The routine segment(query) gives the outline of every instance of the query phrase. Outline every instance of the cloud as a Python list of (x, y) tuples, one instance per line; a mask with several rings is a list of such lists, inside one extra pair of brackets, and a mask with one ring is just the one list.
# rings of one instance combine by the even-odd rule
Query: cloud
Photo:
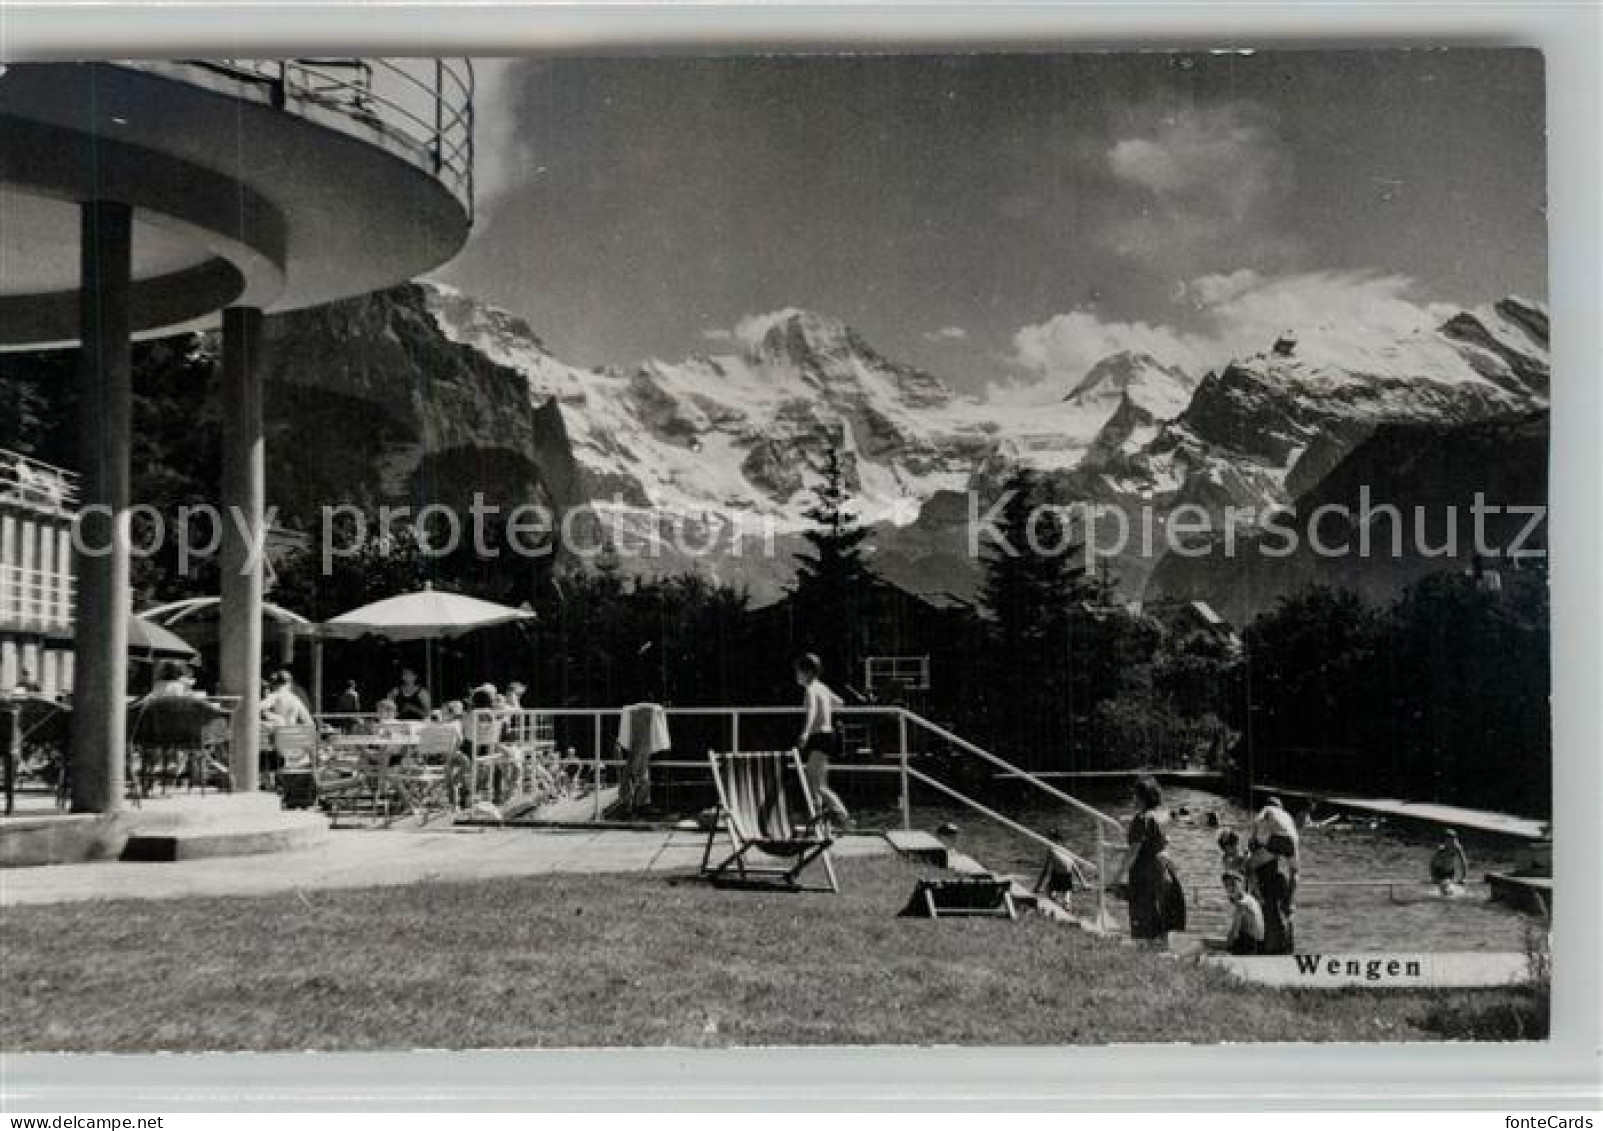
[(962, 341), (967, 339), (969, 335), (966, 329), (960, 326), (948, 325), (933, 331), (925, 332), (922, 336), (926, 341), (935, 342)]
[(526, 171), (533, 153), (528, 130), (519, 129), (516, 100), (520, 73), (531, 64), (527, 61), (512, 59), (480, 59), (473, 60), (474, 91), (475, 159), (474, 183), (477, 206), (487, 208), (509, 192), (526, 183)]
[(1112, 141), (1104, 155), (1107, 171), (1122, 189), (1110, 202), (1101, 239), (1120, 256), (1194, 270), (1219, 250), (1234, 249), (1236, 259), (1267, 259), (1284, 256), (1294, 243), (1276, 228), (1280, 206), (1292, 186), (1294, 171), (1289, 151), (1280, 138), (1272, 114), (1254, 103), (1235, 102), (1145, 111), (1147, 121)]
[(1194, 371), (1207, 362), (1210, 343), (1167, 326), (1136, 322), (1106, 321), (1093, 312), (1078, 310), (1054, 316), (1045, 322), (1020, 328), (1014, 335), (1013, 363), (1053, 381), (1077, 380), (1098, 361), (1121, 350), (1149, 354), (1161, 362)]
[[(1406, 276), (1371, 272), (1330, 270), (1254, 280), (1250, 286), (1216, 292), (1218, 297), (1203, 306), (1217, 339), (1239, 348), (1256, 342), (1259, 349), (1274, 336), (1289, 329), (1306, 339), (1330, 334), (1352, 337), (1404, 336), (1434, 328), (1440, 321), (1440, 306), (1418, 302), (1409, 297), (1415, 282)], [(1207, 281), (1194, 280), (1191, 290)]]
[[(1407, 276), (1348, 270), (1329, 270), (1265, 276), (1246, 268), (1229, 273), (1200, 276), (1178, 286), (1175, 298), (1184, 309), (1189, 330), (1161, 323), (1109, 321), (1090, 311), (1076, 310), (1019, 329), (1014, 335), (1011, 362), (1054, 391), (1078, 381), (1094, 363), (1119, 350), (1141, 351), (1196, 374), (1269, 349), (1277, 338), (1288, 333), (1298, 339), (1297, 356), (1313, 365), (1330, 364), (1352, 369), (1390, 370), (1405, 352), (1426, 371), (1452, 366), (1450, 351), (1432, 332), (1454, 311), (1450, 306), (1415, 298), (1416, 284)], [(1015, 399), (1032, 395), (1025, 391), (1008, 394)]]
[(1406, 276), (1373, 272), (1324, 270), (1264, 279), (1236, 293), (1224, 295), (1204, 310), (1223, 357), (1262, 351), (1279, 335), (1289, 333), (1298, 339), (1298, 356), (1313, 364), (1331, 364), (1361, 370), (1373, 365), (1384, 368), (1400, 349), (1410, 350), (1423, 361), (1420, 349), (1438, 355), (1432, 365), (1448, 365), (1447, 347), (1436, 340), (1433, 332), (1449, 314), (1446, 306), (1412, 298), (1417, 284)]
[(735, 336), (731, 330), (724, 328), (708, 328), (701, 331), (701, 336), (704, 340), (723, 343), (733, 341)]
[(1179, 285), (1176, 292), (1176, 300), (1189, 303), (1199, 310), (1221, 305), (1261, 286), (1264, 281), (1258, 271), (1244, 267), (1228, 274), (1214, 274), (1202, 276)]

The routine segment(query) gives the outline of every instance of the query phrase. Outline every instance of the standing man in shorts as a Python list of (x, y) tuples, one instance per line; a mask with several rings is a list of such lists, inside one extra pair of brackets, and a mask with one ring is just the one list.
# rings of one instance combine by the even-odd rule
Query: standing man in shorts
[(833, 712), (840, 699), (821, 679), (822, 663), (817, 654), (805, 653), (797, 659), (794, 666), (798, 685), (803, 689), (805, 713), (803, 728), (797, 747), (804, 761), (808, 786), (823, 808), (821, 816), (830, 819), (839, 829), (850, 829), (852, 824), (848, 811), (838, 796), (828, 786), (829, 758), (840, 751), (840, 741), (833, 725)]

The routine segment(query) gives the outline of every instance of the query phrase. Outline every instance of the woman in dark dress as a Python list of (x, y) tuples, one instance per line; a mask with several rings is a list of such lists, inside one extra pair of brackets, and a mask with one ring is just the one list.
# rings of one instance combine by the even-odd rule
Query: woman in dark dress
[(1127, 894), (1131, 938), (1162, 941), (1170, 931), (1185, 930), (1186, 912), (1182, 885), (1166, 852), (1168, 843), (1161, 814), (1161, 791), (1154, 778), (1144, 777), (1135, 782), (1134, 791), (1139, 810), (1130, 821), (1126, 848), (1119, 872), (1119, 879)]
[(402, 669), (399, 686), (392, 690), (389, 697), (396, 705), (398, 719), (405, 721), (425, 721), (429, 718), (431, 703), (428, 690), (418, 683), (416, 673), (410, 669)]

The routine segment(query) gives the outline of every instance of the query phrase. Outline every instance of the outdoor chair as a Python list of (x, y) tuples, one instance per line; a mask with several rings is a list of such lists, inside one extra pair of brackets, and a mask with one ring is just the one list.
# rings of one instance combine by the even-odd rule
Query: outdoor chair
[(137, 780), (139, 795), (149, 796), (153, 784), (159, 780), (164, 790), (181, 777), (191, 790), (198, 785), (204, 794), (207, 779), (215, 774), (226, 777), (226, 758), (220, 759), (216, 756), (227, 747), (230, 737), (229, 714), (202, 699), (172, 696), (146, 700), (131, 710), (129, 727), (130, 741), (138, 755), (138, 771), (130, 777)]
[(280, 725), (272, 731), (272, 742), (275, 759), (276, 785), (285, 808), (309, 808), (316, 802), (317, 791), (315, 778), (319, 736), (316, 727), (309, 725)]
[[(502, 743), (506, 720), (493, 714), (474, 712), (471, 724), (478, 776), (488, 775), (491, 783), (490, 800), (498, 804), (509, 796), (514, 796), (521, 792), (524, 778), (522, 759), (516, 748)], [(477, 800), (479, 783), (476, 779), (471, 785), (472, 799)]]
[(409, 750), (391, 779), (408, 810), (424, 825), (437, 813), (452, 813), (456, 807), (451, 788), (451, 763), (459, 754), (461, 732), (456, 726), (445, 724), (428, 724), (418, 730), (416, 745)]
[[(714, 882), (778, 881), (800, 889), (799, 876), (815, 860), (822, 860), (831, 893), (840, 890), (830, 854), (833, 838), (824, 831), (798, 754), (792, 751), (709, 753), (709, 761), (719, 800), (719, 819), (710, 822), (700, 872)], [(713, 864), (714, 846), (721, 834), (728, 838), (729, 853)]]
[(315, 727), (310, 725), (284, 725), (273, 729), (272, 741), (279, 772), (305, 772), (313, 769), (318, 743), (318, 733)]
[(341, 759), (334, 756), (319, 757), (314, 773), (315, 804), (330, 816), (332, 827), (338, 827), (340, 813), (347, 810), (354, 815), (365, 801), (372, 813), (378, 813), (382, 802), (383, 765), (367, 765), (361, 756), (351, 759)]

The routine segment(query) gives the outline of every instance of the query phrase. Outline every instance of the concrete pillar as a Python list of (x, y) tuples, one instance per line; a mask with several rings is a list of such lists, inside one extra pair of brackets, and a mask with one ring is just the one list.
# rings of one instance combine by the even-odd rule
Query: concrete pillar
[(312, 699), (311, 709), (314, 715), (320, 721), (324, 709), (323, 704), (324, 657), (322, 639), (314, 638), (311, 642), (311, 684), (310, 692)]
[(75, 676), (72, 737), (71, 804), (74, 812), (114, 812), (122, 806), (126, 762), (126, 672), (131, 601), (129, 568), (130, 418), (130, 285), (131, 207), (118, 202), (92, 201), (81, 206), (80, 354), (79, 381), (80, 549), (75, 622)]
[(222, 476), (223, 531), (221, 548), (220, 679), (222, 693), (239, 697), (233, 721), (230, 764), (233, 789), (244, 793), (258, 788), (263, 579), (261, 553), (264, 536), (265, 485), (264, 438), (260, 359), (262, 313), (259, 309), (235, 307), (223, 311), (222, 362)]

